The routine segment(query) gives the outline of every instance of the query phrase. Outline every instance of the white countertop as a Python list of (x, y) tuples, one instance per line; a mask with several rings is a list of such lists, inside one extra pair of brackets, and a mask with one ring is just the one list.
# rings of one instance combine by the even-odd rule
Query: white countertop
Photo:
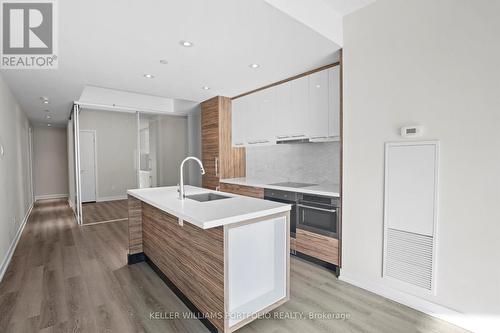
[(230, 197), (231, 198), (205, 202), (200, 202), (187, 198), (181, 201), (178, 197), (177, 186), (151, 188), (128, 190), (128, 194), (146, 203), (203, 229), (207, 229), (215, 227), (239, 222), (251, 219), (263, 217), (273, 214), (285, 212), (291, 210), (291, 205), (233, 194), (218, 192), (186, 185), (185, 188), (185, 196), (204, 193), (213, 193)]
[(328, 183), (324, 183), (306, 187), (300, 187), (300, 188), (270, 185), (271, 184), (280, 182), (280, 180), (272, 179), (266, 179), (246, 178), (239, 178), (223, 179), (219, 181), (222, 183), (233, 184), (237, 185), (258, 187), (263, 188), (279, 190), (296, 192), (310, 194), (320, 195), (332, 197), (340, 197), (340, 189), (338, 184)]

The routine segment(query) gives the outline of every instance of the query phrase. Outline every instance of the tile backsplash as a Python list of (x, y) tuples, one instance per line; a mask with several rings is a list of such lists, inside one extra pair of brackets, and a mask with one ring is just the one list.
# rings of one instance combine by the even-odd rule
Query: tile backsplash
[(246, 148), (246, 176), (249, 178), (256, 178), (275, 179), (278, 181), (293, 181), (319, 183), (333, 183), (338, 184), (340, 177), (340, 142), (328, 142), (325, 143), (280, 144), (276, 145)]

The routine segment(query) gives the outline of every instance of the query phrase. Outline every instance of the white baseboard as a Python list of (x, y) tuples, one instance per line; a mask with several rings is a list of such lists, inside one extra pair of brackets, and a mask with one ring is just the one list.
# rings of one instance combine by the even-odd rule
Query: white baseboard
[(127, 199), (127, 195), (121, 195), (117, 196), (113, 196), (103, 197), (98, 197), (96, 201), (98, 202), (109, 201), (123, 200)]
[(475, 332), (481, 332), (488, 333), (493, 332), (493, 327), (500, 327), (498, 326), (493, 326), (495, 322), (498, 325), (500, 318), (490, 318), (468, 315), (448, 308), (421, 298), (389, 287), (383, 284), (341, 272), (339, 279), (350, 284), (369, 291), (407, 306), (429, 315), (443, 320), (468, 330)]
[(31, 203), (15, 236), (11, 243), (11, 244), (3, 261), (0, 267), (0, 282), (2, 281), (4, 276), (11, 261), (13, 255), (25, 226), (28, 220), (34, 205), (34, 203)]
[(58, 199), (68, 198), (69, 196), (69, 194), (52, 194), (50, 195), (43, 195), (35, 196), (35, 201), (41, 200)]

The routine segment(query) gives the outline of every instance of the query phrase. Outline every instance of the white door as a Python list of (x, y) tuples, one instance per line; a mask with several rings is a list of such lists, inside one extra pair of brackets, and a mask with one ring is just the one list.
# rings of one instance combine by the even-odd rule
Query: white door
[(95, 158), (96, 154), (95, 147), (95, 131), (88, 131), (80, 130), (80, 161), (81, 183), (81, 192), (82, 202), (92, 202), (96, 201), (96, 164)]

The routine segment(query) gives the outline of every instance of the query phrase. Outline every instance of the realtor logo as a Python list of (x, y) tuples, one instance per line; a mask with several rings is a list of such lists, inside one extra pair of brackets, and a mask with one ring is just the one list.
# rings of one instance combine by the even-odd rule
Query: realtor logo
[(28, 69), (48, 69), (57, 68), (56, 39), (55, 4), (53, 0), (35, 1), (30, 2), (15, 0), (1, 0), (2, 33), (1, 68)]

